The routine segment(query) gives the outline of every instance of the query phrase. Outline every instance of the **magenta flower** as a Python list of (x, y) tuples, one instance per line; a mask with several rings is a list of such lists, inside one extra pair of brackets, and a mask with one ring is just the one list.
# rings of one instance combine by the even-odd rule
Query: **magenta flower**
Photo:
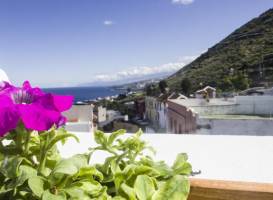
[(0, 136), (2, 136), (9, 131), (14, 129), (17, 125), (20, 120), (23, 122), (24, 126), (28, 129), (40, 131), (44, 131), (49, 129), (54, 125), (58, 127), (62, 125), (66, 122), (66, 118), (60, 114), (64, 111), (67, 110), (72, 106), (73, 98), (72, 96), (62, 96), (44, 93), (40, 88), (32, 88), (28, 81), (23, 84), (22, 88), (18, 88), (6, 83), (0, 89)]
[(5, 135), (8, 131), (15, 129), (20, 118), (19, 112), (18, 111), (14, 105), (13, 107), (13, 103), (11, 99), (6, 96), (0, 96), (0, 135), (1, 137)]

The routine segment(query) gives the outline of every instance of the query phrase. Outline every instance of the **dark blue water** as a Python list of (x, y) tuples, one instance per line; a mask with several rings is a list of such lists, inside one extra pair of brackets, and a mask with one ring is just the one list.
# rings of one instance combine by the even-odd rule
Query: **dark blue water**
[(49, 93), (52, 93), (62, 95), (70, 95), (74, 96), (75, 99), (73, 100), (76, 102), (78, 101), (93, 100), (99, 97), (104, 97), (116, 95), (121, 93), (123, 91), (112, 89), (114, 88), (106, 87), (69, 87), (65, 88), (47, 88), (42, 90)]

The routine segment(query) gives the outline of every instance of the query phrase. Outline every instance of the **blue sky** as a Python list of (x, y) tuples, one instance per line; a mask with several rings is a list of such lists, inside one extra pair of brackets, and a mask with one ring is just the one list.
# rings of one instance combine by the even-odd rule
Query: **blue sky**
[(92, 82), (96, 84), (107, 81), (113, 81), (132, 80), (156, 73), (172, 73), (187, 63), (245, 23), (273, 6), (273, 0), (0, 0), (0, 67), (6, 71), (10, 79), (16, 84), (20, 84), (25, 80), (29, 80), (34, 84), (38, 84), (42, 86), (71, 86), (79, 84)]

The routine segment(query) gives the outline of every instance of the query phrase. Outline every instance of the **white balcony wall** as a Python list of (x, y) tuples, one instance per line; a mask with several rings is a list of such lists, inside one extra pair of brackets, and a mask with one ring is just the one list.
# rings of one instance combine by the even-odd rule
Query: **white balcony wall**
[[(198, 178), (223, 180), (257, 182), (264, 183), (273, 183), (273, 175), (272, 171), (273, 167), (273, 136), (234, 136), (212, 135), (186, 135), (164, 134), (144, 134), (142, 138), (157, 150), (156, 159), (165, 161), (169, 164), (172, 164), (177, 154), (183, 152), (187, 152), (194, 171), (200, 170), (202, 171), (200, 175), (194, 176)], [(80, 139), (80, 143), (78, 143), (72, 139), (69, 139), (67, 144), (58, 146), (63, 157), (68, 157), (76, 153), (83, 153), (87, 151), (89, 147), (93, 147), (96, 146), (91, 133), (75, 133)], [(107, 154), (97, 151), (91, 159), (91, 163), (103, 162)]]

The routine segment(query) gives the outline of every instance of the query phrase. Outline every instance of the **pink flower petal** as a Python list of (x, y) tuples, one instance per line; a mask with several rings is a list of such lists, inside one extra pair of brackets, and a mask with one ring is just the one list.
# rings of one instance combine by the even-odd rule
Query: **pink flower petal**
[(61, 112), (65, 111), (70, 109), (73, 103), (74, 97), (72, 96), (65, 96), (57, 95), (53, 95), (54, 104), (57, 109)]
[(7, 133), (12, 130), (16, 128), (17, 125), (20, 118), (19, 113), (15, 106), (13, 104), (11, 99), (6, 96), (0, 96), (0, 136), (2, 137)]
[(41, 131), (49, 130), (54, 125), (58, 126), (60, 119), (61, 121), (61, 116), (59, 112), (51, 110), (46, 109), (39, 105), (31, 104), (33, 105), (25, 105), (21, 104), (23, 105), (18, 105), (20, 110), (21, 118), (26, 128), (34, 130)]

